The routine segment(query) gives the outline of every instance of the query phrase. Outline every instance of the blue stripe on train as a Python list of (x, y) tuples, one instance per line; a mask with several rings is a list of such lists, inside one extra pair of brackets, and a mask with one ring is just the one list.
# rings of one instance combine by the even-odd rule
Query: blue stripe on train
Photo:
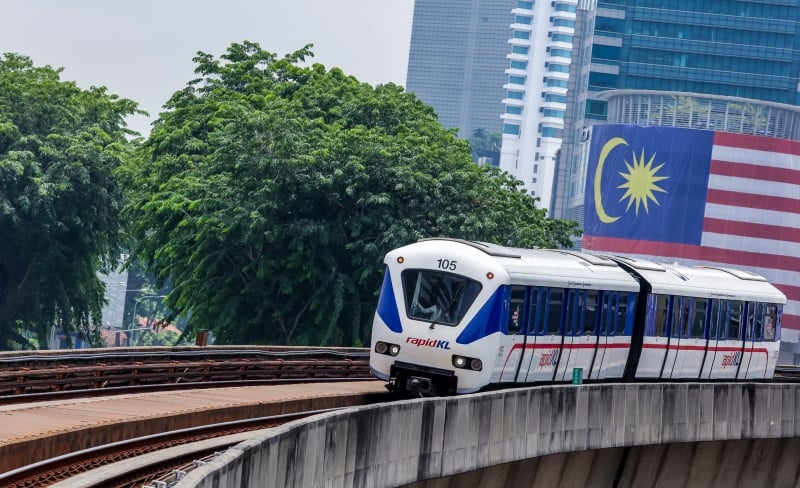
[(396, 333), (402, 333), (402, 326), (399, 313), (394, 295), (391, 277), (388, 269), (386, 270), (377, 306), (377, 313), (390, 330)]
[(501, 286), (472, 319), (455, 341), (460, 344), (468, 344), (487, 336), (500, 330), (501, 317), (504, 317), (503, 311), (504, 293), (506, 287)]

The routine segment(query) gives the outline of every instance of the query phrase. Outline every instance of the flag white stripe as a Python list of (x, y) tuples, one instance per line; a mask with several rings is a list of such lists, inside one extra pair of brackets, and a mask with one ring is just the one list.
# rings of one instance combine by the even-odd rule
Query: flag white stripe
[(708, 188), (745, 193), (793, 198), (800, 198), (800, 185), (794, 184), (763, 180), (755, 180), (751, 178), (732, 177), (713, 174), (709, 174)]
[(762, 238), (747, 237), (707, 232), (703, 232), (701, 239), (701, 245), (709, 247), (763, 254), (781, 256), (800, 257), (800, 243)]
[(770, 167), (797, 170), (800, 166), (800, 156), (791, 154), (770, 152), (753, 149), (713, 145), (711, 159), (736, 163), (740, 163)]
[[(796, 229), (800, 228), (800, 214), (796, 213), (774, 211), (748, 208), (744, 207), (732, 207), (727, 205), (710, 203), (705, 206), (705, 217), (741, 222), (750, 223), (771, 225), (792, 228)], [(798, 205), (800, 208), (800, 201)]]
[(709, 260), (696, 260), (681, 258), (669, 258), (654, 256), (644, 256), (644, 258), (656, 262), (677, 262), (680, 264), (688, 266), (706, 266), (713, 263), (723, 266), (735, 268), (756, 273), (762, 276), (769, 282), (774, 285), (798, 286), (797, 279), (797, 272), (783, 269), (758, 267), (737, 265), (733, 265)]

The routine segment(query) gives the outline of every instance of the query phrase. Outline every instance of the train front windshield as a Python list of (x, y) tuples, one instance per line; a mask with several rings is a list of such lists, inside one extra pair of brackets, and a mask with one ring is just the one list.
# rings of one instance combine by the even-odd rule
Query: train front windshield
[(409, 269), (402, 272), (402, 280), (406, 313), (410, 318), (440, 324), (454, 326), (459, 323), (482, 289), (482, 285), (478, 282), (466, 277), (451, 273), (439, 271)]

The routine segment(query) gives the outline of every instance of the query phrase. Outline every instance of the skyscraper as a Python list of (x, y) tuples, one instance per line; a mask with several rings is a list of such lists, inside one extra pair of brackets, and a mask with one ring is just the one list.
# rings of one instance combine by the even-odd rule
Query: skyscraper
[(611, 1), (581, 0), (578, 5), (579, 19), (584, 19), (587, 28), (576, 29), (568, 105), (571, 110), (566, 114), (554, 203), (554, 216), (582, 221), (588, 136), (594, 123), (627, 123), (709, 129), (798, 140), (797, 112), (794, 108), (800, 104), (800, 2), (793, 0), (753, 1), (713, 0), (661, 0)]
[(477, 128), (489, 133), (499, 133), (502, 128), (501, 120), (503, 92), (509, 47), (508, 30), (516, 0), (415, 0), (406, 85), (406, 91), (415, 93), (423, 102), (433, 106), (444, 126), (450, 128), (458, 128), (460, 137), (469, 138)]
[(550, 209), (555, 170), (564, 124), (574, 31), (576, 24), (577, 0), (564, 0), (542, 1), (517, 0), (514, 7), (509, 41), (510, 45), (504, 90), (503, 136), (500, 167), (522, 180), (532, 196), (539, 198), (541, 207)]

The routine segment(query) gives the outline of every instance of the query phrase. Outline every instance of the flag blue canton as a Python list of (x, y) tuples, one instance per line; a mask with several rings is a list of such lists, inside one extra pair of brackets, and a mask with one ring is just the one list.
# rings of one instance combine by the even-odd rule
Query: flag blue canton
[(705, 203), (714, 132), (664, 127), (646, 127), (627, 125), (598, 125), (593, 128), (587, 175), (584, 231), (587, 236), (606, 237), (700, 245), (702, 233)]

